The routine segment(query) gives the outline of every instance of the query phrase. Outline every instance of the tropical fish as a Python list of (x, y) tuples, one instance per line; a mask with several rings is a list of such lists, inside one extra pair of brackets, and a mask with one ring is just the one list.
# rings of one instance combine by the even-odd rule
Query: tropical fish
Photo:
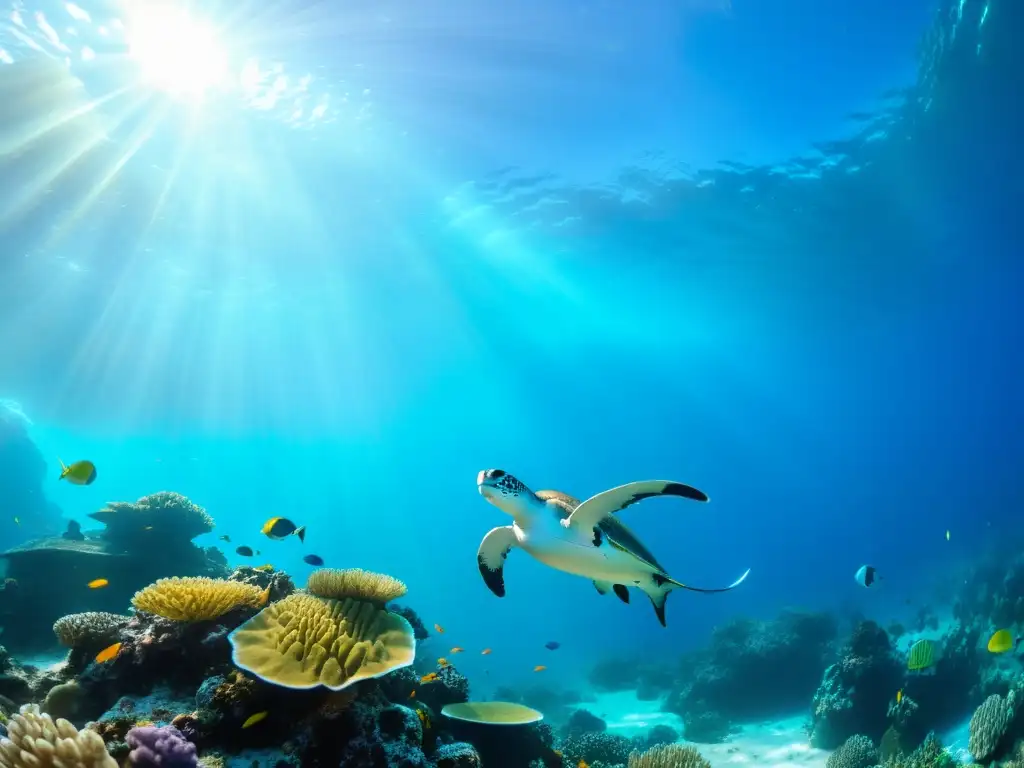
[(303, 557), (303, 561), (309, 565), (318, 566), (324, 566), (324, 561), (320, 556), (313, 554), (309, 554)]
[(896, 703), (897, 705), (901, 703), (903, 695), (902, 690), (903, 689), (901, 689), (897, 691), (896, 696)]
[(230, 536), (225, 534), (226, 535), (220, 535), (219, 540), (229, 543), (231, 542)]
[(488, 655), (492, 652), (491, 648), (486, 648), (481, 651), (481, 655)]
[(945, 535), (946, 540), (949, 541), (950, 539), (950, 532), (947, 528)]
[(431, 727), (431, 723), (429, 717), (423, 709), (416, 708), (417, 714), (419, 718), (424, 729), (428, 729)]
[(998, 654), (1017, 649), (1023, 638), (1019, 636), (1015, 638), (1008, 629), (1001, 629), (994, 633), (988, 641), (987, 648), (989, 652)]
[(936, 646), (936, 642), (928, 639), (920, 639), (909, 650), (907, 666), (909, 670), (915, 671), (925, 669), (933, 665), (937, 659)]
[(248, 717), (242, 725), (242, 729), (248, 728), (262, 721), (268, 716), (269, 712), (267, 711), (260, 711)]
[(294, 535), (298, 537), (300, 542), (304, 542), (305, 532), (305, 526), (298, 527), (291, 521), (285, 518), (279, 517), (273, 517), (266, 521), (261, 530), (261, 533), (274, 540), (283, 540), (289, 536)]
[(413, 690), (409, 695), (408, 699), (412, 699), (416, 697), (416, 690)]
[(442, 668), (448, 667), (450, 665), (445, 657), (441, 657), (437, 659), (437, 664)]
[(544, 665), (536, 665), (533, 670), (535, 672), (539, 672), (544, 671), (548, 668)]
[(76, 485), (89, 485), (95, 481), (97, 475), (95, 466), (92, 462), (83, 460), (75, 462), (70, 465), (65, 465), (62, 460), (58, 457), (61, 468), (59, 479), (65, 479), (69, 482)]
[(434, 628), (439, 634), (443, 634), (445, 631), (443, 627), (438, 624), (434, 623)]
[(876, 568), (870, 565), (863, 565), (855, 572), (855, 580), (864, 587), (870, 587), (880, 578), (877, 574)]
[(549, 650), (557, 650), (560, 646), (560, 642), (556, 641), (549, 641), (543, 646)]
[(250, 547), (242, 545), (236, 548), (236, 554), (245, 557), (250, 557), (254, 555), (253, 551)]
[(87, 587), (90, 589), (95, 589), (102, 588), (108, 585), (109, 581), (105, 578), (98, 578), (88, 582)]
[(420, 684), (426, 684), (434, 682), (438, 679), (438, 673), (432, 672), (425, 675), (420, 678)]
[(586, 760), (580, 759), (577, 765), (577, 768), (589, 768), (589, 764), (584, 761)]
[(153, 530), (154, 526), (150, 525), (148, 526), (146, 526), (142, 529), (145, 531), (149, 531)]
[(271, 572), (275, 569), (272, 564), (264, 564), (259, 566), (254, 567), (254, 569), (263, 572)]
[(122, 644), (118, 642), (107, 647), (98, 653), (95, 658), (95, 663), (104, 663), (116, 657), (121, 649)]
[(460, 653), (464, 651), (464, 648), (456, 646), (457, 647), (453, 647), (450, 651), (451, 654), (455, 654)]
[(13, 520), (15, 524), (20, 526), (20, 521), (19, 517), (15, 516), (13, 519)]

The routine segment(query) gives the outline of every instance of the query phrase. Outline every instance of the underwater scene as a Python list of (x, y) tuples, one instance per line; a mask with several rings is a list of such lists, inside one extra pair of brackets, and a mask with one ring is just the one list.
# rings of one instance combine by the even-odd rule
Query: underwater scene
[(198, 0), (0, 1), (0, 768), (329, 768), (947, 768), (958, 765), (1024, 768), (1024, 329), (1021, 322), (1024, 96), (1024, 5), (1018, 0), (516, 0), (202, 1)]

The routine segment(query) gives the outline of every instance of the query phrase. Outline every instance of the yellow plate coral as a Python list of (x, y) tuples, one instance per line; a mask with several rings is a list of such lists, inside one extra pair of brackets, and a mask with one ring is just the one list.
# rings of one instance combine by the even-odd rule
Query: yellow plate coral
[(305, 689), (323, 686), (333, 690), (340, 690), (360, 680), (378, 677), (412, 664), (415, 653), (415, 639), (412, 627), (403, 617), (385, 610), (375, 603), (351, 599), (335, 600), (297, 593), (271, 605), (229, 634), (235, 665), (273, 684), (296, 689)]
[(200, 577), (174, 577), (161, 579), (136, 593), (131, 604), (138, 610), (154, 614), (168, 619), (185, 622), (212, 620), (237, 607), (246, 606), (257, 608), (265, 604), (269, 593), (249, 584), (233, 581)]

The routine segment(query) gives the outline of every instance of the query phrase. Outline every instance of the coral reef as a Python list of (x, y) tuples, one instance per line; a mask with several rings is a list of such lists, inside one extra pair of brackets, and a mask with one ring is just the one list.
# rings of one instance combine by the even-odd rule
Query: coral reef
[(79, 731), (68, 721), (60, 719), (54, 721), (49, 715), (40, 713), (39, 708), (33, 705), (24, 705), (7, 725), (8, 736), (0, 743), (0, 768), (44, 768), (49, 765), (58, 768), (117, 768), (117, 762), (108, 754), (102, 738), (90, 730)]
[(1011, 690), (1006, 698), (996, 694), (989, 696), (977, 709), (972, 716), (969, 727), (969, 751), (977, 762), (986, 762), (997, 753), (1001, 745), (1005, 745), (1010, 727), (1017, 712), (1018, 695), (1016, 690)]
[(850, 737), (837, 749), (830, 755), (826, 763), (826, 768), (869, 768), (879, 763), (879, 754), (870, 738), (862, 735), (855, 735)]
[(134, 768), (196, 768), (198, 761), (195, 745), (186, 740), (182, 733), (173, 726), (142, 726), (133, 728), (127, 734), (126, 741), (130, 750), (128, 758), (130, 765)]
[(904, 676), (904, 666), (892, 647), (886, 632), (873, 621), (862, 621), (854, 629), (841, 659), (827, 668), (812, 701), (811, 745), (833, 750), (853, 735), (863, 734), (872, 739), (879, 739), (887, 727), (887, 704), (899, 688)]
[(258, 608), (266, 604), (270, 591), (261, 591), (258, 587), (239, 581), (201, 577), (172, 577), (159, 580), (136, 593), (131, 600), (134, 609), (179, 622), (195, 622), (210, 621), (240, 607)]
[(674, 744), (652, 747), (643, 753), (636, 751), (632, 752), (628, 758), (627, 768), (711, 768), (710, 762), (701, 755), (699, 751), (691, 746)]

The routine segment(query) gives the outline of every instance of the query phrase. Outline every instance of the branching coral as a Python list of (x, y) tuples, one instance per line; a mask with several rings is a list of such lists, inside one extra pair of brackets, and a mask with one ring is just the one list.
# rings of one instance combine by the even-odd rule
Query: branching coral
[(236, 665), (268, 682), (290, 688), (305, 689), (322, 685), (338, 691), (359, 680), (377, 677), (412, 664), (415, 653), (415, 640), (412, 628), (404, 618), (382, 609), (374, 603), (355, 600), (328, 600), (305, 594), (295, 594), (271, 605), (232, 632), (229, 638), (233, 648), (233, 660)]
[(1006, 734), (1009, 725), (1015, 715), (1015, 697), (1013, 691), (1006, 699), (997, 694), (990, 695), (977, 709), (971, 719), (969, 729), (969, 751), (976, 761), (985, 761), (994, 753)]
[(826, 763), (826, 768), (868, 768), (878, 763), (879, 759), (878, 751), (869, 737), (861, 735), (855, 735), (850, 737), (836, 750), (830, 755)]
[(205, 510), (184, 496), (175, 492), (164, 491), (140, 498), (137, 502), (108, 502), (105, 508), (89, 516), (107, 526), (106, 536), (112, 540), (131, 539), (137, 536), (138, 532), (149, 527), (151, 531), (170, 535), (179, 540), (190, 540), (196, 536), (213, 530), (214, 521)]
[(173, 577), (159, 580), (135, 594), (131, 602), (135, 609), (176, 621), (192, 622), (216, 619), (231, 610), (243, 606), (257, 608), (266, 602), (268, 593), (252, 585), (239, 582), (201, 577)]
[(0, 742), (0, 768), (117, 768), (117, 763), (108, 753), (102, 738), (95, 732), (88, 730), (79, 731), (68, 721), (61, 719), (54, 721), (49, 715), (40, 713), (37, 705), (26, 705), (7, 723), (8, 738)]
[(628, 757), (628, 768), (711, 768), (710, 762), (706, 759), (692, 746), (676, 744), (668, 744), (654, 747), (642, 753), (634, 750)]
[(320, 597), (338, 600), (349, 598), (383, 605), (406, 594), (407, 588), (403, 582), (390, 576), (358, 569), (321, 569), (311, 574), (308, 579), (306, 588), (312, 594)]
[(130, 617), (104, 612), (84, 612), (67, 615), (57, 620), (53, 626), (54, 633), (63, 646), (75, 648), (82, 647), (103, 647), (116, 641), (121, 631), (130, 621)]

